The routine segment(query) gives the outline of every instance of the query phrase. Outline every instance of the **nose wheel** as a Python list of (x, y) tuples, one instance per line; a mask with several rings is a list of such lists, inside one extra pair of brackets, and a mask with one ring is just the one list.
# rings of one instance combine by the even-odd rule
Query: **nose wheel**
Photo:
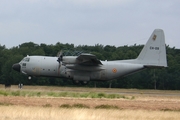
[(28, 79), (31, 80), (31, 76), (29, 76)]

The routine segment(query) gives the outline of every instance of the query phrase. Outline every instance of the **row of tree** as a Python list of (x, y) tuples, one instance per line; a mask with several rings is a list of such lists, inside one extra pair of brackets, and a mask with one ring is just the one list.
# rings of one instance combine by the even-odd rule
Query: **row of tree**
[[(28, 55), (37, 55), (56, 56), (59, 51), (63, 49), (64, 50), (73, 50), (84, 51), (96, 55), (98, 59), (103, 60), (114, 60), (131, 59), (136, 58), (144, 46), (142, 45), (125, 46), (117, 47), (108, 45), (104, 46), (99, 44), (92, 46), (83, 45), (79, 46), (75, 46), (72, 44), (63, 44), (58, 42), (54, 45), (50, 45), (42, 44), (39, 45), (32, 42), (27, 42), (29, 43), (24, 43), (18, 46), (8, 49), (4, 46), (0, 46), (0, 84), (17, 84), (22, 83), (26, 85), (45, 85), (68, 86), (73, 86), (72, 81), (60, 78), (49, 78), (43, 77), (33, 78), (32, 80), (28, 80), (26, 76), (19, 73), (13, 70), (12, 69), (12, 65), (20, 61), (24, 57)], [(166, 46), (168, 63), (168, 68), (158, 69), (148, 69), (144, 71), (123, 78), (110, 81), (106, 82), (91, 82), (86, 87), (103, 87), (124, 88), (128, 88), (149, 89), (153, 89), (180, 90), (180, 49), (171, 48), (168, 46)]]

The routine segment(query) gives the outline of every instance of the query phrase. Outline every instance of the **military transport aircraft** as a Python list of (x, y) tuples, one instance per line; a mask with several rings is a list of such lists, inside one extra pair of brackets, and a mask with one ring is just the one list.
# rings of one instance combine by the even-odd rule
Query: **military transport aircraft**
[(166, 50), (164, 33), (163, 30), (159, 29), (155, 29), (146, 44), (143, 48), (139, 55), (136, 59), (123, 60), (105, 61), (101, 61), (97, 59), (95, 55), (86, 53), (83, 53), (78, 56), (63, 56), (62, 52), (58, 57), (38, 56), (27, 56), (23, 58), (20, 62), (13, 65), (12, 68), (17, 71), (27, 75), (29, 76), (29, 79), (31, 79), (31, 76), (35, 76), (56, 77), (61, 77), (71, 79), (75, 83), (87, 84), (90, 81), (106, 81), (122, 77), (136, 72), (147, 68), (156, 68), (167, 67)]

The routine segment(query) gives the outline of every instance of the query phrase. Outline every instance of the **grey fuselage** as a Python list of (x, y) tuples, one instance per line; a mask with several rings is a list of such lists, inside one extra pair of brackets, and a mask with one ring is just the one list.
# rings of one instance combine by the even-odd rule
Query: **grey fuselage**
[(121, 77), (122, 76), (130, 74), (137, 71), (141, 70), (145, 68), (142, 64), (138, 64), (122, 62), (120, 60), (116, 61), (101, 61), (102, 65), (94, 66), (92, 65), (87, 67), (87, 66), (80, 65), (78, 64), (74, 64), (76, 57), (74, 56), (68, 56), (63, 58), (66, 59), (71, 60), (64, 63), (61, 62), (60, 65), (57, 61), (58, 57), (37, 56), (28, 56), (21, 60), (20, 63), (20, 72), (21, 72), (30, 76), (37, 76), (56, 77), (62, 77), (70, 79), (77, 81), (88, 81), (93, 80), (98, 81), (109, 80)]

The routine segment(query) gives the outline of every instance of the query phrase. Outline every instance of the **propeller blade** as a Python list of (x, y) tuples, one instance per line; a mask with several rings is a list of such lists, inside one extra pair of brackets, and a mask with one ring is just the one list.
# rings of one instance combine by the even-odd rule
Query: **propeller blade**
[(58, 56), (58, 60), (56, 60), (60, 63), (63, 59), (63, 52), (62, 49), (59, 53), (58, 51), (58, 55), (56, 56)]

